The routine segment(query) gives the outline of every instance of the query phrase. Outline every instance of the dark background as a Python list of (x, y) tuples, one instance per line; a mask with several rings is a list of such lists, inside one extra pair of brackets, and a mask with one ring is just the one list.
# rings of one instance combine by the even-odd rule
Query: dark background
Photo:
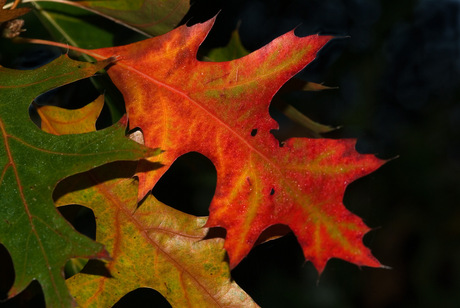
[[(320, 279), (311, 263), (305, 261), (294, 236), (290, 235), (258, 246), (232, 271), (233, 279), (263, 307), (460, 307), (460, 192), (458, 188), (460, 167), (460, 1), (448, 0), (290, 0), (206, 1), (197, 0), (183, 22), (189, 24), (205, 21), (219, 12), (215, 26), (203, 46), (203, 50), (226, 45), (232, 31), (238, 27), (244, 47), (254, 51), (282, 34), (295, 28), (297, 35), (332, 34), (339, 37), (324, 47), (315, 61), (300, 74), (299, 78), (339, 88), (335, 90), (294, 94), (298, 102), (294, 105), (317, 122), (342, 128), (326, 135), (331, 138), (358, 138), (357, 150), (364, 153), (375, 153), (378, 157), (391, 160), (379, 170), (351, 184), (346, 191), (344, 202), (348, 209), (361, 217), (374, 230), (365, 235), (364, 242), (378, 259), (390, 269), (361, 268), (340, 260), (331, 259)], [(153, 191), (161, 201), (194, 215), (205, 215), (214, 189), (215, 170), (207, 159), (197, 154), (191, 154), (178, 160)], [(143, 307), (151, 307), (154, 290), (130, 293), (123, 301), (147, 294)], [(303, 132), (295, 129), (272, 111), (280, 122), (281, 131), (300, 136)]]
[[(192, 12), (201, 12), (200, 16), (192, 14), (189, 23), (206, 20), (220, 10), (215, 27), (209, 38), (209, 44), (225, 44), (231, 31), (238, 26), (244, 46), (253, 51), (278, 36), (296, 27), (296, 35), (331, 34), (340, 37), (323, 48), (317, 60), (300, 74), (301, 78), (331, 86), (339, 86), (338, 90), (298, 94), (296, 107), (318, 122), (342, 128), (326, 136), (334, 138), (358, 137), (358, 151), (377, 154), (379, 158), (393, 159), (376, 172), (351, 184), (346, 191), (344, 202), (348, 209), (360, 216), (373, 230), (363, 239), (377, 258), (392, 269), (360, 268), (340, 260), (331, 260), (319, 280), (311, 263), (305, 263), (299, 246), (293, 236), (260, 245), (232, 272), (234, 279), (263, 307), (460, 307), (460, 191), (459, 187), (460, 174), (460, 1), (416, 0), (369, 0), (273, 1), (229, 1), (211, 5), (198, 1)], [(290, 128), (282, 121), (281, 130)], [(210, 13), (202, 15), (205, 6)]]

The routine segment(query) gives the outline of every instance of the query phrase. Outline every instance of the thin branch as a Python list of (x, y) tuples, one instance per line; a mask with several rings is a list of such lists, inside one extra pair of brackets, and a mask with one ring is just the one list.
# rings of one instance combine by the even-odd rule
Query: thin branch
[(97, 60), (103, 60), (107, 58), (102, 56), (89, 50), (77, 47), (62, 43), (39, 39), (23, 38), (15, 38), (14, 42), (22, 43), (26, 43), (39, 44), (58, 47), (79, 52), (90, 56), (96, 59)]

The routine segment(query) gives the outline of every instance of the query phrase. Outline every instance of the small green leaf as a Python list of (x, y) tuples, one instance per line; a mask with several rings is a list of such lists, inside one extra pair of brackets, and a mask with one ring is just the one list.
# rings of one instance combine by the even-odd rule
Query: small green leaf
[(232, 33), (231, 38), (229, 42), (226, 46), (210, 50), (206, 56), (206, 59), (211, 61), (220, 62), (233, 60), (241, 58), (249, 54), (249, 51), (244, 48), (241, 41), (238, 31), (235, 29)]

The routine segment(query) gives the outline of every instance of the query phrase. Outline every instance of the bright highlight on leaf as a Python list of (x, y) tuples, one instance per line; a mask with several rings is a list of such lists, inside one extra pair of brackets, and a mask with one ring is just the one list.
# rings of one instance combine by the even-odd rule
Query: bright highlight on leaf
[(131, 126), (142, 128), (146, 145), (163, 149), (160, 160), (166, 167), (146, 173), (139, 172), (139, 200), (143, 198), (174, 161), (183, 154), (194, 151), (204, 154), (215, 164), (218, 176), (216, 192), (211, 205), (207, 227), (220, 226), (228, 229), (225, 247), (229, 255), (231, 268), (236, 266), (249, 252), (263, 230), (274, 224), (287, 224), (298, 238), (306, 258), (321, 272), (330, 258), (340, 258), (360, 265), (381, 266), (362, 243), (362, 237), (369, 230), (360, 219), (345, 209), (342, 203), (345, 188), (350, 182), (377, 169), (384, 162), (371, 155), (356, 153), (354, 140), (339, 140), (292, 138), (280, 145), (270, 131), (278, 127), (267, 111), (273, 96), (284, 83), (313, 60), (319, 50), (332, 37), (315, 35), (301, 38), (290, 32), (276, 39), (266, 46), (240, 59), (222, 63), (201, 62), (196, 59), (197, 50), (211, 29), (214, 19), (204, 23), (189, 27), (183, 26), (162, 36), (124, 46), (87, 51), (95, 57), (117, 56), (119, 61), (108, 70), (110, 77), (123, 94)]
[(33, 99), (40, 94), (57, 87), (80, 79), (89, 77), (109, 63), (105, 61), (94, 64), (80, 62), (72, 60), (65, 55), (52, 62), (35, 70), (14, 70), (0, 67), (0, 133), (1, 139), (0, 154), (0, 241), (11, 255), (15, 272), (15, 282), (8, 295), (11, 297), (25, 289), (33, 280), (37, 280), (42, 287), (48, 307), (69, 307), (72, 303), (72, 299), (68, 293), (64, 280), (62, 269), (67, 260), (73, 257), (107, 258), (108, 254), (101, 245), (76, 232), (57, 212), (52, 201), (52, 192), (57, 182), (63, 178), (115, 160), (134, 160), (155, 154), (154, 150), (148, 149), (124, 137), (124, 127), (118, 125), (93, 133), (78, 135), (54, 136), (40, 130), (33, 124), (28, 115), (28, 108)]

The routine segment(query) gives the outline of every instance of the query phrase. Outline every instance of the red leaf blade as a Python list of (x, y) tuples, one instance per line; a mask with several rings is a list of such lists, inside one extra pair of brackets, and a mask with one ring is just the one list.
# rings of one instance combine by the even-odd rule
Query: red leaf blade
[(377, 169), (384, 162), (371, 155), (358, 154), (354, 149), (355, 141), (299, 138), (290, 139), (281, 147), (270, 131), (279, 127), (267, 111), (271, 100), (281, 86), (313, 60), (318, 52), (332, 37), (326, 36), (297, 37), (292, 31), (276, 39), (266, 46), (242, 58), (227, 62), (201, 62), (196, 59), (197, 50), (211, 28), (214, 20), (190, 27), (183, 26), (162, 36), (125, 46), (92, 51), (104, 57), (119, 56), (120, 61), (109, 70), (109, 74), (124, 96), (131, 125), (143, 129), (146, 146), (163, 148), (160, 159), (165, 167), (155, 172), (139, 173), (140, 184), (139, 199), (146, 194), (179, 156), (194, 151), (204, 154), (214, 163), (218, 176), (216, 192), (210, 208), (210, 217), (206, 226), (221, 226), (227, 229), (226, 247), (233, 268), (246, 256), (263, 230), (274, 224), (286, 224), (295, 232), (304, 251), (305, 257), (313, 262), (320, 272), (329, 258), (339, 257), (361, 265), (380, 266), (360, 240), (368, 229), (361, 220), (346, 210), (341, 202), (348, 183)]

